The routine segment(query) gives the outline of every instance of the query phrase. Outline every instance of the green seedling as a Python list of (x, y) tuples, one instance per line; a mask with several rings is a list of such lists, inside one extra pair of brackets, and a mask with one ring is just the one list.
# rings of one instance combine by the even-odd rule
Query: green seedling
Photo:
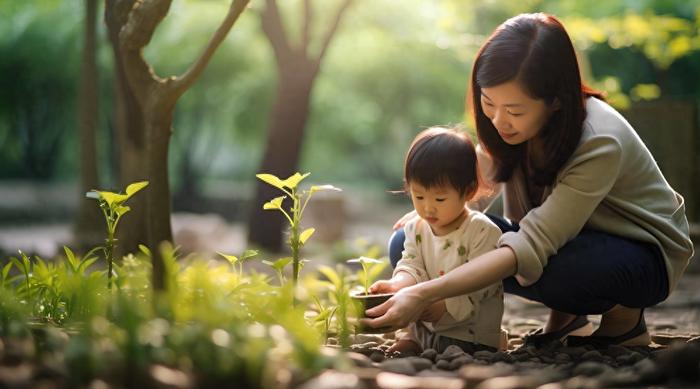
[(243, 263), (248, 260), (258, 255), (259, 252), (256, 250), (246, 250), (238, 257), (233, 255), (229, 255), (218, 252), (216, 253), (218, 254), (226, 259), (231, 265), (234, 270), (237, 266), (239, 276), (241, 276), (243, 271)]
[(332, 321), (339, 306), (324, 306), (319, 299), (315, 296), (313, 296), (314, 303), (318, 311), (318, 315), (314, 319), (314, 323), (316, 327), (321, 326), (323, 331), (324, 336), (324, 340), (327, 341)]
[[(307, 177), (310, 173), (302, 174), (298, 172), (286, 179), (282, 180), (271, 174), (257, 174), (256, 177), (268, 184), (277, 188), (287, 195), (274, 198), (263, 205), (263, 210), (278, 210), (285, 216), (289, 223), (290, 227), (290, 235), (288, 243), (291, 249), (293, 270), (292, 274), (293, 280), (293, 285), (296, 286), (300, 270), (303, 263), (300, 259), (300, 249), (314, 233), (315, 228), (308, 228), (300, 232), (300, 224), (303, 213), (310, 199), (314, 193), (325, 190), (330, 190), (339, 191), (341, 190), (331, 185), (312, 186), (308, 191), (298, 191), (298, 186), (301, 181)], [(283, 201), (288, 197), (292, 202), (291, 208), (285, 210), (283, 206)]]
[(31, 276), (31, 261), (28, 256), (19, 249), (19, 253), (22, 259), (22, 261), (14, 257), (10, 258), (11, 262), (21, 271), (23, 275), (25, 280), (26, 294), (27, 301), (31, 301), (31, 284), (30, 280)]
[(117, 227), (120, 220), (123, 215), (130, 211), (130, 207), (123, 204), (132, 197), (136, 193), (148, 185), (148, 181), (142, 181), (128, 185), (124, 194), (105, 191), (92, 190), (86, 193), (86, 197), (95, 199), (99, 201), (99, 205), (104, 215), (107, 227), (107, 237), (104, 248), (102, 247), (108, 266), (108, 286), (111, 290), (113, 267), (113, 254), (117, 241), (115, 237)]
[(262, 262), (267, 265), (273, 268), (277, 274), (280, 285), (284, 284), (286, 280), (284, 276), (284, 268), (292, 261), (292, 257), (286, 257), (282, 258), (277, 259), (279, 260), (273, 261), (263, 260)]
[(340, 344), (344, 347), (349, 347), (350, 343), (351, 325), (348, 319), (350, 309), (354, 309), (349, 293), (350, 288), (346, 272), (346, 268), (341, 265), (337, 265), (335, 269), (325, 265), (318, 268), (319, 272), (329, 281), (329, 294), (331, 301), (335, 302), (337, 309), (333, 312), (336, 316), (337, 331)]
[(387, 264), (386, 262), (376, 259), (362, 256), (358, 258), (348, 260), (347, 263), (360, 263), (362, 267), (362, 271), (358, 274), (358, 278), (359, 282), (363, 285), (365, 295), (369, 295), (369, 286), (380, 274), (383, 271)]

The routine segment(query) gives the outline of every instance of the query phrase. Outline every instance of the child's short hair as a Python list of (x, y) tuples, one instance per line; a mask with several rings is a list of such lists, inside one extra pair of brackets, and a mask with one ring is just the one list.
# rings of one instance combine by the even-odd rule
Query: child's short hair
[(467, 134), (453, 128), (439, 127), (431, 127), (419, 133), (414, 139), (407, 153), (404, 166), (404, 183), (408, 192), (410, 182), (415, 182), (427, 188), (445, 185), (449, 185), (455, 188), (461, 195), (468, 194), (469, 200), (475, 195), (479, 187), (477, 159), (475, 147)]

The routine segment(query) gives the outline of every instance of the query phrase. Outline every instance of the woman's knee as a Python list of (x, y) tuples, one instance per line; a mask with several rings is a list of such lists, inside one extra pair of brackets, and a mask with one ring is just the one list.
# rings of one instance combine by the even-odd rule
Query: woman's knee
[(392, 267), (395, 268), (397, 263), (401, 259), (403, 250), (404, 250), (405, 233), (403, 228), (395, 230), (389, 240), (388, 249), (390, 262)]

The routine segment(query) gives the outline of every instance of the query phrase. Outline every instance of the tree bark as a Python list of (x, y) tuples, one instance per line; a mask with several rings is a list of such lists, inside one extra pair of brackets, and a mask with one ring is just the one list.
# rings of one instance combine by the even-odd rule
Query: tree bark
[[(119, 167), (118, 189), (124, 188), (131, 183), (148, 179), (145, 170), (145, 125), (142, 110), (127, 79), (122, 58), (120, 47), (119, 33), (127, 21), (129, 12), (133, 6), (134, 0), (121, 1), (108, 0), (105, 7), (105, 21), (114, 58), (115, 70), (115, 105), (114, 124), (119, 151), (118, 155)], [(142, 195), (133, 197), (129, 201), (131, 212), (120, 221), (120, 227), (117, 232), (117, 245), (114, 257), (119, 258), (128, 253), (138, 251), (138, 244), (147, 244), (146, 211), (146, 198)]]
[(98, 178), (96, 140), (96, 133), (98, 122), (98, 92), (96, 54), (96, 25), (98, 0), (85, 0), (85, 26), (79, 92), (78, 115), (78, 121), (80, 145), (80, 179), (79, 208), (75, 228), (76, 242), (79, 247), (93, 246), (100, 243), (100, 228), (103, 223), (99, 209), (92, 200), (86, 198), (85, 193), (98, 187)]
[[(273, 174), (285, 179), (297, 170), (307, 120), (310, 113), (310, 100), (314, 82), (318, 74), (321, 63), (344, 14), (351, 4), (353, 0), (343, 0), (321, 41), (319, 53), (310, 53), (311, 30), (314, 15), (310, 0), (302, 1), (301, 41), (298, 47), (293, 47), (285, 29), (275, 0), (266, 0), (266, 6), (261, 15), (262, 28), (272, 47), (277, 64), (278, 84), (275, 100), (270, 113), (270, 123), (267, 130), (267, 142), (259, 172)], [(283, 220), (278, 214), (262, 210), (262, 204), (279, 195), (278, 190), (258, 180), (248, 221), (248, 239), (250, 243), (268, 250), (278, 252), (282, 250)]]

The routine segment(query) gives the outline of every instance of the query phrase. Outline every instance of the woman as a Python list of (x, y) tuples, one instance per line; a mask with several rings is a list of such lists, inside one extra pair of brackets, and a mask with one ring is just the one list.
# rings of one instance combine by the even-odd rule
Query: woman
[[(669, 186), (648, 150), (624, 118), (603, 101), (600, 94), (583, 85), (572, 43), (562, 24), (553, 16), (539, 13), (518, 15), (499, 26), (478, 52), (471, 77), (471, 101), (480, 142), (479, 159), (482, 175), (491, 183), (495, 193), (503, 192), (505, 216), (511, 221), (492, 217), (504, 233), (495, 249), (476, 258), (440, 278), (402, 289), (386, 303), (367, 312), (369, 326), (400, 328), (417, 319), (425, 308), (442, 299), (472, 292), (503, 279), (505, 291), (542, 303), (551, 309), (547, 324), (529, 340), (538, 343), (569, 337), (568, 344), (623, 345), (643, 345), (651, 342), (644, 321), (643, 310), (666, 299), (675, 286), (693, 254), (683, 198)], [(590, 336), (574, 337), (569, 334), (591, 327), (586, 318), (587, 314), (602, 314), (601, 326)], [(403, 234), (397, 233), (392, 244), (403, 239)], [(386, 292), (381, 285), (376, 285), (374, 292)]]

